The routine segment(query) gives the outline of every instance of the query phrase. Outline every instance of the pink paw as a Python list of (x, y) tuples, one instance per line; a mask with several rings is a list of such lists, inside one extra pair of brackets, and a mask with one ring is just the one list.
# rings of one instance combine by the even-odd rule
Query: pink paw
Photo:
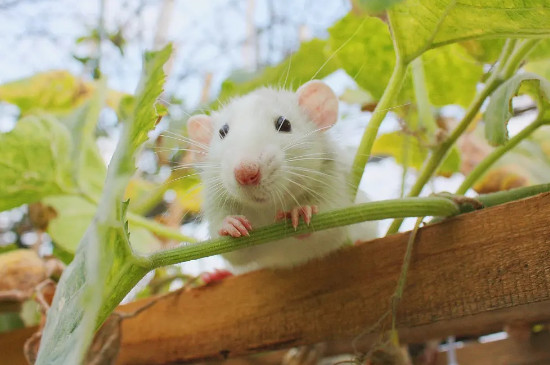
[(234, 237), (249, 236), (248, 231), (253, 229), (251, 225), (247, 218), (241, 215), (234, 216), (228, 216), (222, 221), (222, 226), (218, 232), (221, 236), (230, 236)]
[(305, 223), (309, 226), (311, 219), (312, 215), (318, 213), (318, 207), (315, 205), (304, 205), (306, 206), (296, 207), (289, 211), (285, 212), (281, 211), (277, 211), (276, 220), (279, 220), (287, 218), (291, 218), (292, 226), (296, 229), (299, 223), (300, 216), (302, 217)]

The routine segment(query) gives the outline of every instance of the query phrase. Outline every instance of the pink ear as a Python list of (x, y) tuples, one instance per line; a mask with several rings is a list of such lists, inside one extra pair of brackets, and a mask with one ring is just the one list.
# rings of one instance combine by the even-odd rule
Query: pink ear
[[(202, 114), (190, 117), (187, 122), (187, 129), (189, 136), (196, 144), (191, 144), (190, 149), (194, 150), (194, 159), (201, 159), (207, 151), (207, 147), (209, 144), (213, 134), (212, 117)], [(205, 147), (201, 147), (202, 144)]]
[(331, 88), (321, 81), (317, 80), (313, 80), (306, 83), (297, 90), (298, 103), (311, 119), (314, 122), (321, 128), (328, 128), (336, 123), (338, 116), (338, 100)]

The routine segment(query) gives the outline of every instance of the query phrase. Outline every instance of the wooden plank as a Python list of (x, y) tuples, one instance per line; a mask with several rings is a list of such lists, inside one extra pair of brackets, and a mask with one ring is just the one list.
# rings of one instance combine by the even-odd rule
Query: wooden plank
[[(365, 243), (295, 269), (283, 271), (260, 271), (227, 279), (215, 285), (188, 291), (175, 292), (158, 299), (155, 304), (135, 317), (122, 321), (122, 345), (118, 364), (153, 364), (178, 363), (237, 356), (322, 341), (349, 340), (376, 322), (387, 309), (400, 270), (408, 234), (404, 233)], [(486, 333), (501, 330), (504, 324), (519, 319), (530, 322), (550, 319), (550, 194), (542, 194), (535, 197), (463, 215), (419, 230), (403, 300), (399, 308), (397, 323), (404, 342), (419, 342), (452, 334), (459, 335)], [(147, 299), (121, 307), (124, 311), (131, 312), (144, 305)]]
[(23, 347), (27, 339), (31, 337), (36, 331), (38, 327), (28, 327), (5, 333), (0, 333), (0, 363), (14, 365), (29, 365), (23, 353)]

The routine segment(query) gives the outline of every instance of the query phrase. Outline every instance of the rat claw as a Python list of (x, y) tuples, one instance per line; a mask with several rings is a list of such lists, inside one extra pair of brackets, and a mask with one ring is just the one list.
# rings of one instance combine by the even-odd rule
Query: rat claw
[(309, 225), (311, 220), (312, 214), (312, 210), (313, 210), (311, 206), (303, 206), (301, 209), (301, 213), (305, 222), (308, 227)]
[(222, 221), (222, 226), (219, 231), (220, 236), (231, 236), (235, 238), (243, 236), (249, 236), (248, 229), (252, 229), (250, 222), (243, 216), (228, 216)]
[(296, 207), (289, 211), (283, 211), (279, 210), (276, 214), (276, 221), (280, 220), (284, 218), (291, 218), (292, 225), (296, 231), (298, 225), (300, 216), (302, 216), (304, 221), (307, 226), (309, 226), (312, 218), (313, 214), (317, 214), (319, 210), (317, 205), (306, 205), (302, 206)]
[(299, 223), (299, 213), (298, 208), (293, 208), (290, 213), (291, 217), (292, 225), (295, 230), (296, 230)]

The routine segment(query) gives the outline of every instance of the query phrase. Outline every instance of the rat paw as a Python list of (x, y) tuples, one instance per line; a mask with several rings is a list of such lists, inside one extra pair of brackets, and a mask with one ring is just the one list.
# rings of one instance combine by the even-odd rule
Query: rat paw
[(228, 216), (222, 221), (222, 226), (218, 232), (222, 236), (231, 236), (236, 238), (243, 236), (249, 236), (248, 230), (252, 230), (252, 226), (246, 217), (241, 215), (236, 215), (234, 216)]
[(300, 216), (302, 217), (305, 223), (309, 226), (311, 219), (312, 215), (318, 213), (318, 207), (315, 205), (306, 205), (304, 206), (296, 207), (289, 211), (283, 212), (285, 211), (278, 211), (276, 216), (276, 220), (279, 220), (287, 218), (291, 218), (292, 226), (296, 229), (299, 223)]

